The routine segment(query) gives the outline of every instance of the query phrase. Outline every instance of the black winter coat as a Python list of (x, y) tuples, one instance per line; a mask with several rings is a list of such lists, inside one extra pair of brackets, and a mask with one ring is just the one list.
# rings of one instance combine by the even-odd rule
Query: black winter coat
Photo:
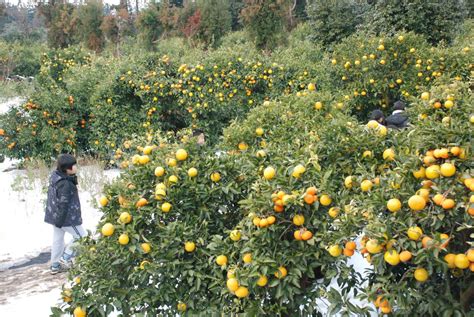
[(44, 221), (57, 227), (77, 226), (82, 224), (81, 209), (77, 185), (77, 176), (70, 176), (57, 170), (55, 170), (51, 175), (47, 198), (47, 202)]
[(388, 128), (399, 129), (404, 128), (408, 126), (409, 119), (407, 114), (404, 112), (398, 112), (400, 113), (396, 113), (389, 116), (385, 119), (386, 125)]

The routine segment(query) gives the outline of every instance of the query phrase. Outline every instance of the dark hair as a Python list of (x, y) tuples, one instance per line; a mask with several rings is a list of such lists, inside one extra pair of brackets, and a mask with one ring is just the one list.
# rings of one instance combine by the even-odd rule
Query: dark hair
[(67, 172), (65, 171), (72, 169), (72, 168), (77, 162), (74, 156), (73, 156), (69, 154), (62, 154), (58, 157), (57, 162), (57, 170), (62, 172), (65, 173)]
[(395, 102), (393, 107), (392, 110), (392, 111), (401, 110), (405, 110), (405, 104), (404, 102), (399, 100), (400, 101)]
[(373, 120), (375, 120), (379, 121), (377, 120), (382, 119), (384, 118), (384, 114), (383, 113), (380, 109), (375, 109), (377, 110), (373, 110), (370, 115), (370, 119)]
[(194, 129), (192, 133), (192, 136), (195, 137), (201, 135), (199, 134), (204, 134), (204, 132), (200, 129)]

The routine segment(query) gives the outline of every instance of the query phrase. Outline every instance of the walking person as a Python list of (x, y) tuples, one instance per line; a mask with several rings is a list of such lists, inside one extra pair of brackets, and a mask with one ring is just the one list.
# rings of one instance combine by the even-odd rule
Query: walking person
[[(57, 160), (57, 169), (51, 173), (47, 197), (47, 202), (44, 221), (52, 225), (53, 233), (53, 238), (51, 252), (51, 274), (55, 274), (67, 271), (72, 266), (72, 259), (75, 255), (74, 248), (74, 241), (87, 235), (82, 226), (81, 208), (77, 186), (77, 162), (74, 156), (67, 154), (61, 154)], [(72, 235), (73, 241), (65, 246), (64, 237), (65, 233)]]

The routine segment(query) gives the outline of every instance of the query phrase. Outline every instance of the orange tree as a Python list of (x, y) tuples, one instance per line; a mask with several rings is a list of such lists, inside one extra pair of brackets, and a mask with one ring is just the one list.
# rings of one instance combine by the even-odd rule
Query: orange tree
[[(71, 276), (80, 276), (65, 293), (64, 310), (82, 309), (94, 316), (115, 307), (127, 314), (138, 312), (208, 314), (213, 312), (294, 315), (324, 313), (315, 300), (325, 298), (330, 302), (329, 311), (363, 314), (374, 308), (353, 305), (350, 294), (352, 290), (360, 299), (371, 300), (380, 312), (403, 316), (412, 311), (421, 315), (439, 313), (461, 315), (469, 311), (473, 264), (472, 237), (472, 148), (469, 131), (472, 126), (472, 98), (466, 83), (454, 81), (448, 84), (439, 84), (413, 98), (410, 119), (413, 127), (399, 132), (386, 129), (371, 122), (365, 126), (346, 113), (349, 109), (329, 92), (309, 92), (284, 98), (280, 101), (267, 101), (251, 111), (246, 119), (226, 129), (223, 142), (219, 144), (220, 156), (196, 147), (192, 142), (174, 146), (163, 143), (141, 147), (130, 159), (130, 165), (117, 182), (106, 188), (101, 202), (104, 216), (99, 226), (101, 235), (82, 241), (82, 253)], [(346, 261), (357, 252), (364, 255), (373, 266), (366, 285)], [(339, 283), (342, 293), (326, 287), (333, 278)], [(186, 155), (176, 147), (186, 148)]]
[(327, 61), (327, 67), (333, 79), (334, 88), (345, 89), (344, 99), (350, 101), (349, 105), (355, 114), (364, 119), (368, 118), (367, 113), (376, 108), (389, 108), (396, 100), (405, 100), (424, 86), (430, 86), (438, 77), (455, 78), (466, 81), (472, 70), (472, 51), (468, 48), (436, 48), (429, 46), (422, 36), (411, 33), (401, 33), (395, 36), (379, 37), (368, 36), (364, 33), (345, 38), (341, 44), (337, 45)]

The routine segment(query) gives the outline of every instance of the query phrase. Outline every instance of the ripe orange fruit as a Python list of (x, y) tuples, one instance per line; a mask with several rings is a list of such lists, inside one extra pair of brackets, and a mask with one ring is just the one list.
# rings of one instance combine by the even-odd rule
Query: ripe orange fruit
[(423, 233), (422, 229), (420, 227), (414, 226), (415, 227), (410, 227), (407, 231), (407, 235), (409, 238), (410, 239), (415, 241), (419, 240)]
[(216, 172), (215, 172), (213, 173), (212, 173), (210, 177), (213, 182), (219, 182), (219, 181), (221, 178), (220, 173)]
[(295, 240), (301, 241), (302, 239), (303, 241), (302, 236), (302, 230), (297, 230), (294, 232), (294, 236)]
[(443, 202), (445, 199), (443, 195), (441, 194), (436, 194), (432, 199), (435, 204), (439, 206), (441, 206)]
[(382, 245), (380, 245), (376, 239), (371, 239), (366, 243), (366, 247), (369, 253), (373, 254), (380, 253), (382, 250)]
[(431, 179), (435, 179), (439, 177), (440, 175), (440, 167), (437, 165), (432, 165), (427, 168), (426, 167), (425, 173), (427, 178)]
[(271, 225), (275, 223), (276, 219), (274, 216), (270, 216), (266, 218), (266, 219), (268, 223), (268, 225)]
[(144, 206), (148, 204), (148, 203), (147, 199), (143, 198), (140, 198), (136, 203), (136, 207), (139, 208)]
[(418, 170), (413, 172), (414, 177), (418, 179), (426, 177), (425, 176), (425, 169), (426, 168), (422, 167)]
[(131, 222), (132, 218), (132, 216), (127, 212), (122, 212), (119, 217), (120, 222), (124, 224), (127, 224)]
[(281, 279), (285, 277), (286, 275), (287, 277), (287, 269), (285, 267), (281, 266), (279, 267), (277, 272), (275, 272), (275, 277), (278, 277), (276, 278)]
[(306, 190), (306, 194), (313, 195), (313, 196), (317, 194), (317, 188), (315, 187), (310, 187)]
[(304, 199), (305, 203), (309, 205), (313, 204), (315, 201), (315, 196), (307, 193), (306, 195), (305, 193)]
[(302, 239), (305, 241), (309, 240), (311, 239), (313, 235), (311, 231), (307, 230), (305, 230), (302, 235)]
[(151, 247), (149, 243), (142, 243), (141, 246), (142, 249), (145, 254), (149, 253), (151, 251)]
[(461, 152), (461, 148), (456, 146), (455, 147), (451, 147), (450, 150), (451, 154), (455, 155), (453, 156), (458, 156)]
[(456, 255), (451, 253), (444, 255), (444, 259), (448, 266), (448, 268), (452, 268), (451, 269), (456, 267), (455, 263), (455, 259)]
[(433, 239), (427, 236), (426, 236), (422, 238), (422, 244), (423, 248), (427, 248), (432, 246), (433, 244)]
[(400, 260), (400, 261), (405, 262), (403, 263), (410, 261), (410, 260), (412, 257), (412, 253), (409, 251), (403, 251), (399, 254)]
[(284, 209), (283, 205), (276, 205), (275, 203), (274, 210), (275, 212), (280, 213), (284, 211)]
[(426, 207), (426, 201), (422, 196), (418, 195), (414, 195), (410, 197), (408, 201), (408, 204), (411, 209), (415, 211), (419, 211)]
[(474, 248), (472, 248), (468, 250), (467, 253), (467, 257), (470, 262), (474, 262)]
[(442, 205), (441, 205), (443, 209), (452, 209), (455, 205), (455, 201), (452, 199), (445, 199), (442, 203)]
[(351, 250), (355, 250), (356, 248), (356, 242), (352, 241), (348, 241), (347, 243), (346, 241), (345, 247), (346, 249)]
[(364, 180), (364, 182), (363, 180), (361, 184), (360, 187), (361, 185), (361, 190), (364, 192), (370, 191), (373, 185), (371, 181), (369, 180)]
[(464, 254), (457, 254), (455, 257), (454, 262), (455, 266), (460, 269), (465, 269), (469, 267), (470, 263), (467, 256)]
[(247, 264), (252, 262), (252, 255), (251, 253), (248, 253), (244, 254), (243, 258), (243, 262)]
[(355, 251), (350, 249), (344, 248), (343, 251), (344, 256), (350, 257), (353, 256)]

